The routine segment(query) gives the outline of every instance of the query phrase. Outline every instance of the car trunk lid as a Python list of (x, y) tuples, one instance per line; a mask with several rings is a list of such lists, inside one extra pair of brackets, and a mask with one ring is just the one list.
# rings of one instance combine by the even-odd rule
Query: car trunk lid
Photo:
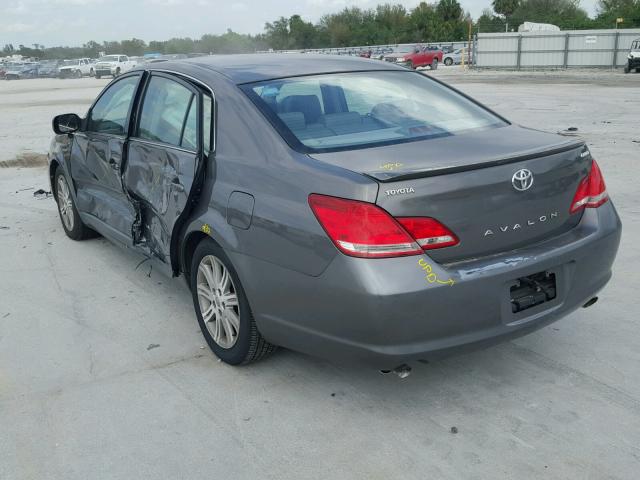
[[(433, 217), (448, 227), (460, 240), (459, 245), (428, 251), (434, 260), (447, 263), (490, 255), (519, 248), (558, 235), (571, 229), (580, 221), (581, 213), (570, 215), (569, 209), (580, 180), (588, 174), (591, 158), (582, 141), (517, 127), (512, 126), (488, 131), (392, 146), (313, 155), (318, 159), (364, 173), (380, 182), (377, 204), (396, 217)], [(523, 168), (532, 173), (533, 185), (522, 191), (515, 188), (513, 176)]]

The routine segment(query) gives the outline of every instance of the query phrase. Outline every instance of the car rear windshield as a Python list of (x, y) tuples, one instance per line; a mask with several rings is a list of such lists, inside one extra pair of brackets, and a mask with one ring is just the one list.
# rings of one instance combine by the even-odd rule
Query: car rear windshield
[(430, 139), (461, 134), (474, 130), (498, 128), (507, 125), (504, 120), (460, 94), (420, 73), (407, 71), (373, 71), (286, 78), (245, 85), (243, 89), (262, 111), (290, 145), (300, 151), (315, 152), (344, 150)]

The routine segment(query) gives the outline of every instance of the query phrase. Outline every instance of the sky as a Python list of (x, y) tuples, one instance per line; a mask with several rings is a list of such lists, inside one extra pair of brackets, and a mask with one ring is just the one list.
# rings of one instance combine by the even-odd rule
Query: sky
[[(315, 22), (325, 13), (337, 12), (348, 6), (371, 8), (380, 3), (401, 3), (408, 9), (415, 7), (420, 0), (222, 0), (0, 0), (0, 47), (6, 44), (31, 46), (35, 43), (47, 46), (79, 46), (90, 40), (98, 41), (137, 38), (145, 40), (164, 40), (174, 37), (187, 37), (198, 38), (206, 33), (220, 34), (230, 29), (240, 33), (261, 33), (265, 23), (281, 16), (301, 15), (305, 20)], [(491, 0), (459, 0), (464, 9), (470, 12), (473, 18), (480, 16), (484, 8), (490, 7)], [(582, 0), (581, 4), (592, 17), (595, 13), (597, 0)]]

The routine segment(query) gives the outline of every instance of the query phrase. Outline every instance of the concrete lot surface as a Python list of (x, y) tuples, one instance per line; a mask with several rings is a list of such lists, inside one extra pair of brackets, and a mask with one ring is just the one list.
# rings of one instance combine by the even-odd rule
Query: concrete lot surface
[(92, 79), (0, 82), (0, 162), (0, 206), (0, 479), (308, 479), (638, 479), (640, 468), (640, 325), (638, 283), (640, 216), (638, 189), (640, 150), (640, 75), (629, 77), (604, 72), (591, 82), (589, 73), (495, 74), (484, 72), (462, 75), (442, 68), (435, 73), (518, 123), (555, 132), (575, 125), (587, 140), (604, 173), (607, 186), (625, 225), (614, 277), (594, 307), (580, 311), (532, 335), (490, 349), (426, 365), (416, 362), (411, 376), (404, 380), (363, 368), (329, 363), (289, 351), (280, 351), (266, 361), (237, 369), (220, 363), (205, 346), (193, 313), (191, 298), (182, 280), (167, 280), (144, 263), (136, 269), (139, 259), (102, 239), (74, 242), (64, 236), (53, 200), (33, 197), (33, 189), (48, 188), (45, 168), (7, 168), (20, 153), (45, 153), (50, 139), (50, 119), (55, 113), (84, 112), (105, 81)]

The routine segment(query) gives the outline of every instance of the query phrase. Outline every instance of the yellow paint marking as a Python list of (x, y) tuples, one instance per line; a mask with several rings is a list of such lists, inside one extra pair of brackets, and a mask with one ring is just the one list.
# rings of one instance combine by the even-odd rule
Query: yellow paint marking
[(435, 283), (453, 286), (456, 282), (451, 278), (445, 281), (439, 279), (437, 275), (433, 270), (432, 266), (421, 257), (418, 261), (419, 266), (426, 272), (425, 278), (427, 282), (432, 284)]

